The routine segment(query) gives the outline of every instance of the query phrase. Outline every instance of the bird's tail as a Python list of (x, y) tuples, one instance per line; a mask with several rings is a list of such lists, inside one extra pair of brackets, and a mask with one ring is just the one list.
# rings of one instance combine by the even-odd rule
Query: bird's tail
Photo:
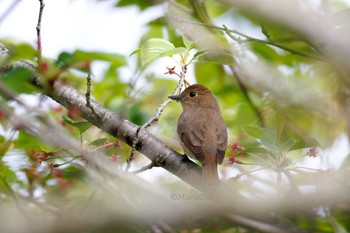
[(219, 179), (218, 175), (217, 164), (215, 160), (213, 161), (209, 161), (205, 164), (203, 165), (202, 170), (202, 178), (203, 182), (209, 185), (218, 185), (219, 183)]

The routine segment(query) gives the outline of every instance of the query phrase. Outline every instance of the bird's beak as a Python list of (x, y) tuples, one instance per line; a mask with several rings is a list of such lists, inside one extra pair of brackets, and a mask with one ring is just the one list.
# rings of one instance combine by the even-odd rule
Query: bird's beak
[(170, 99), (178, 101), (182, 99), (182, 96), (180, 95), (172, 95), (167, 97), (170, 98)]

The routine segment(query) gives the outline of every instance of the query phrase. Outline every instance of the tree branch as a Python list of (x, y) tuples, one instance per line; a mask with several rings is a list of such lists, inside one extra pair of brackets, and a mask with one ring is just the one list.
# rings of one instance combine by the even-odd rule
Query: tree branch
[[(120, 117), (113, 112), (107, 109), (100, 104), (93, 100), (90, 100), (90, 107), (86, 106), (86, 96), (75, 89), (59, 80), (53, 82), (50, 92), (44, 93), (60, 104), (68, 109), (75, 108), (79, 109), (81, 116), (99, 128), (129, 145), (132, 146), (137, 130), (140, 127)], [(167, 170), (195, 188), (202, 190), (205, 186), (202, 181), (201, 176), (201, 170), (199, 166), (190, 160), (184, 155), (182, 155), (170, 148), (150, 133), (141, 127), (138, 136), (138, 141), (134, 148), (143, 154), (152, 161), (155, 161), (157, 165)], [(35, 66), (26, 61), (18, 61), (2, 68), (2, 71), (8, 70), (14, 67), (22, 67), (30, 69), (34, 71), (36, 70)], [(34, 77), (30, 79), (31, 83), (43, 91), (46, 91), (38, 77)]]

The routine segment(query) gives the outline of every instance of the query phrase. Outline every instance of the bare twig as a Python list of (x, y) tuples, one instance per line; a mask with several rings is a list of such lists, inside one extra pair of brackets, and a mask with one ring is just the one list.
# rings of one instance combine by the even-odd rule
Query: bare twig
[(137, 174), (153, 168), (155, 165), (156, 167), (156, 165), (155, 161), (151, 161), (151, 163), (145, 166), (144, 166), (141, 168), (132, 172), (132, 174)]
[(86, 97), (86, 107), (90, 108), (91, 112), (94, 114), (96, 114), (95, 111), (91, 105), (91, 74), (89, 71), (87, 78), (87, 90), (85, 95)]
[(86, 107), (90, 108), (91, 106), (90, 102), (91, 90), (91, 75), (89, 71), (87, 78), (87, 90), (85, 95), (86, 97)]
[[(318, 60), (324, 60), (321, 56), (312, 54), (306, 53), (302, 51), (293, 49), (286, 46), (278, 43), (274, 41), (267, 40), (263, 40), (252, 37), (240, 32), (237, 30), (233, 29), (229, 29), (224, 25), (221, 27), (215, 25), (211, 25), (205, 24), (201, 22), (191, 20), (181, 19), (176, 19), (179, 21), (186, 23), (199, 25), (219, 30), (223, 31), (232, 39), (238, 42), (238, 43), (247, 42), (256, 42), (273, 46), (281, 49), (293, 54)], [(232, 33), (245, 38), (245, 40), (243, 40), (239, 38), (232, 35)]]
[[(165, 108), (172, 100), (168, 98), (168, 99), (161, 104), (157, 109), (155, 115), (151, 118), (144, 124), (141, 126), (139, 126), (137, 130), (132, 144), (132, 148), (129, 156), (125, 170), (127, 171), (129, 170), (131, 166), (131, 161), (132, 163), (135, 154), (136, 148), (138, 141), (139, 132), (140, 132), (142, 128), (143, 130), (149, 128), (153, 123), (158, 121), (160, 117), (160, 116)], [(187, 66), (186, 65), (182, 66), (181, 74), (177, 74), (180, 78), (180, 79), (173, 93), (173, 95), (178, 94), (179, 94), (184, 83), (187, 70)]]
[[(306, 57), (318, 60), (323, 60), (321, 56), (311, 54), (303, 52), (303, 51), (293, 49), (281, 44), (277, 43), (273, 41), (269, 40), (268, 41), (259, 39), (249, 36), (234, 29), (228, 29), (224, 24), (222, 27), (212, 26), (217, 29), (222, 30), (231, 38), (236, 41), (240, 43), (245, 42), (256, 42), (258, 43), (270, 45), (279, 48), (288, 52), (292, 54)], [(233, 36), (232, 33), (245, 38), (247, 40), (243, 40), (239, 38)]]
[(140, 125), (137, 129), (132, 143), (131, 150), (129, 157), (127, 160), (127, 162), (126, 166), (125, 171), (128, 171), (129, 170), (131, 166), (131, 162), (133, 161), (136, 150), (136, 146), (138, 142), (138, 139), (139, 133), (142, 127)]
[(257, 117), (257, 118), (259, 122), (260, 126), (264, 126), (264, 120), (262, 115), (258, 108), (255, 106), (248, 94), (248, 91), (246, 87), (243, 83), (240, 76), (239, 75), (237, 71), (237, 68), (233, 66), (229, 66), (241, 90), (248, 103), (251, 107)]
[(38, 57), (38, 61), (40, 61), (41, 60), (42, 52), (41, 34), (41, 25), (43, 10), (45, 6), (44, 1), (45, 0), (39, 0), (40, 4), (39, 14), (38, 21), (36, 28), (37, 34), (37, 41)]

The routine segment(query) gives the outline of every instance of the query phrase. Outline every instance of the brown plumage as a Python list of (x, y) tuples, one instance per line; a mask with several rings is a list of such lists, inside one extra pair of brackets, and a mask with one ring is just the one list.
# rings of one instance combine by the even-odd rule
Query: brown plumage
[(186, 154), (195, 157), (202, 165), (202, 177), (204, 182), (210, 185), (215, 185), (219, 183), (217, 165), (222, 163), (227, 146), (227, 132), (225, 124), (220, 111), (218, 103), (215, 97), (208, 88), (199, 84), (194, 84), (185, 89), (180, 95), (173, 96), (169, 96), (169, 98), (180, 101), (183, 107), (183, 111), (178, 122), (177, 130), (182, 146)]

